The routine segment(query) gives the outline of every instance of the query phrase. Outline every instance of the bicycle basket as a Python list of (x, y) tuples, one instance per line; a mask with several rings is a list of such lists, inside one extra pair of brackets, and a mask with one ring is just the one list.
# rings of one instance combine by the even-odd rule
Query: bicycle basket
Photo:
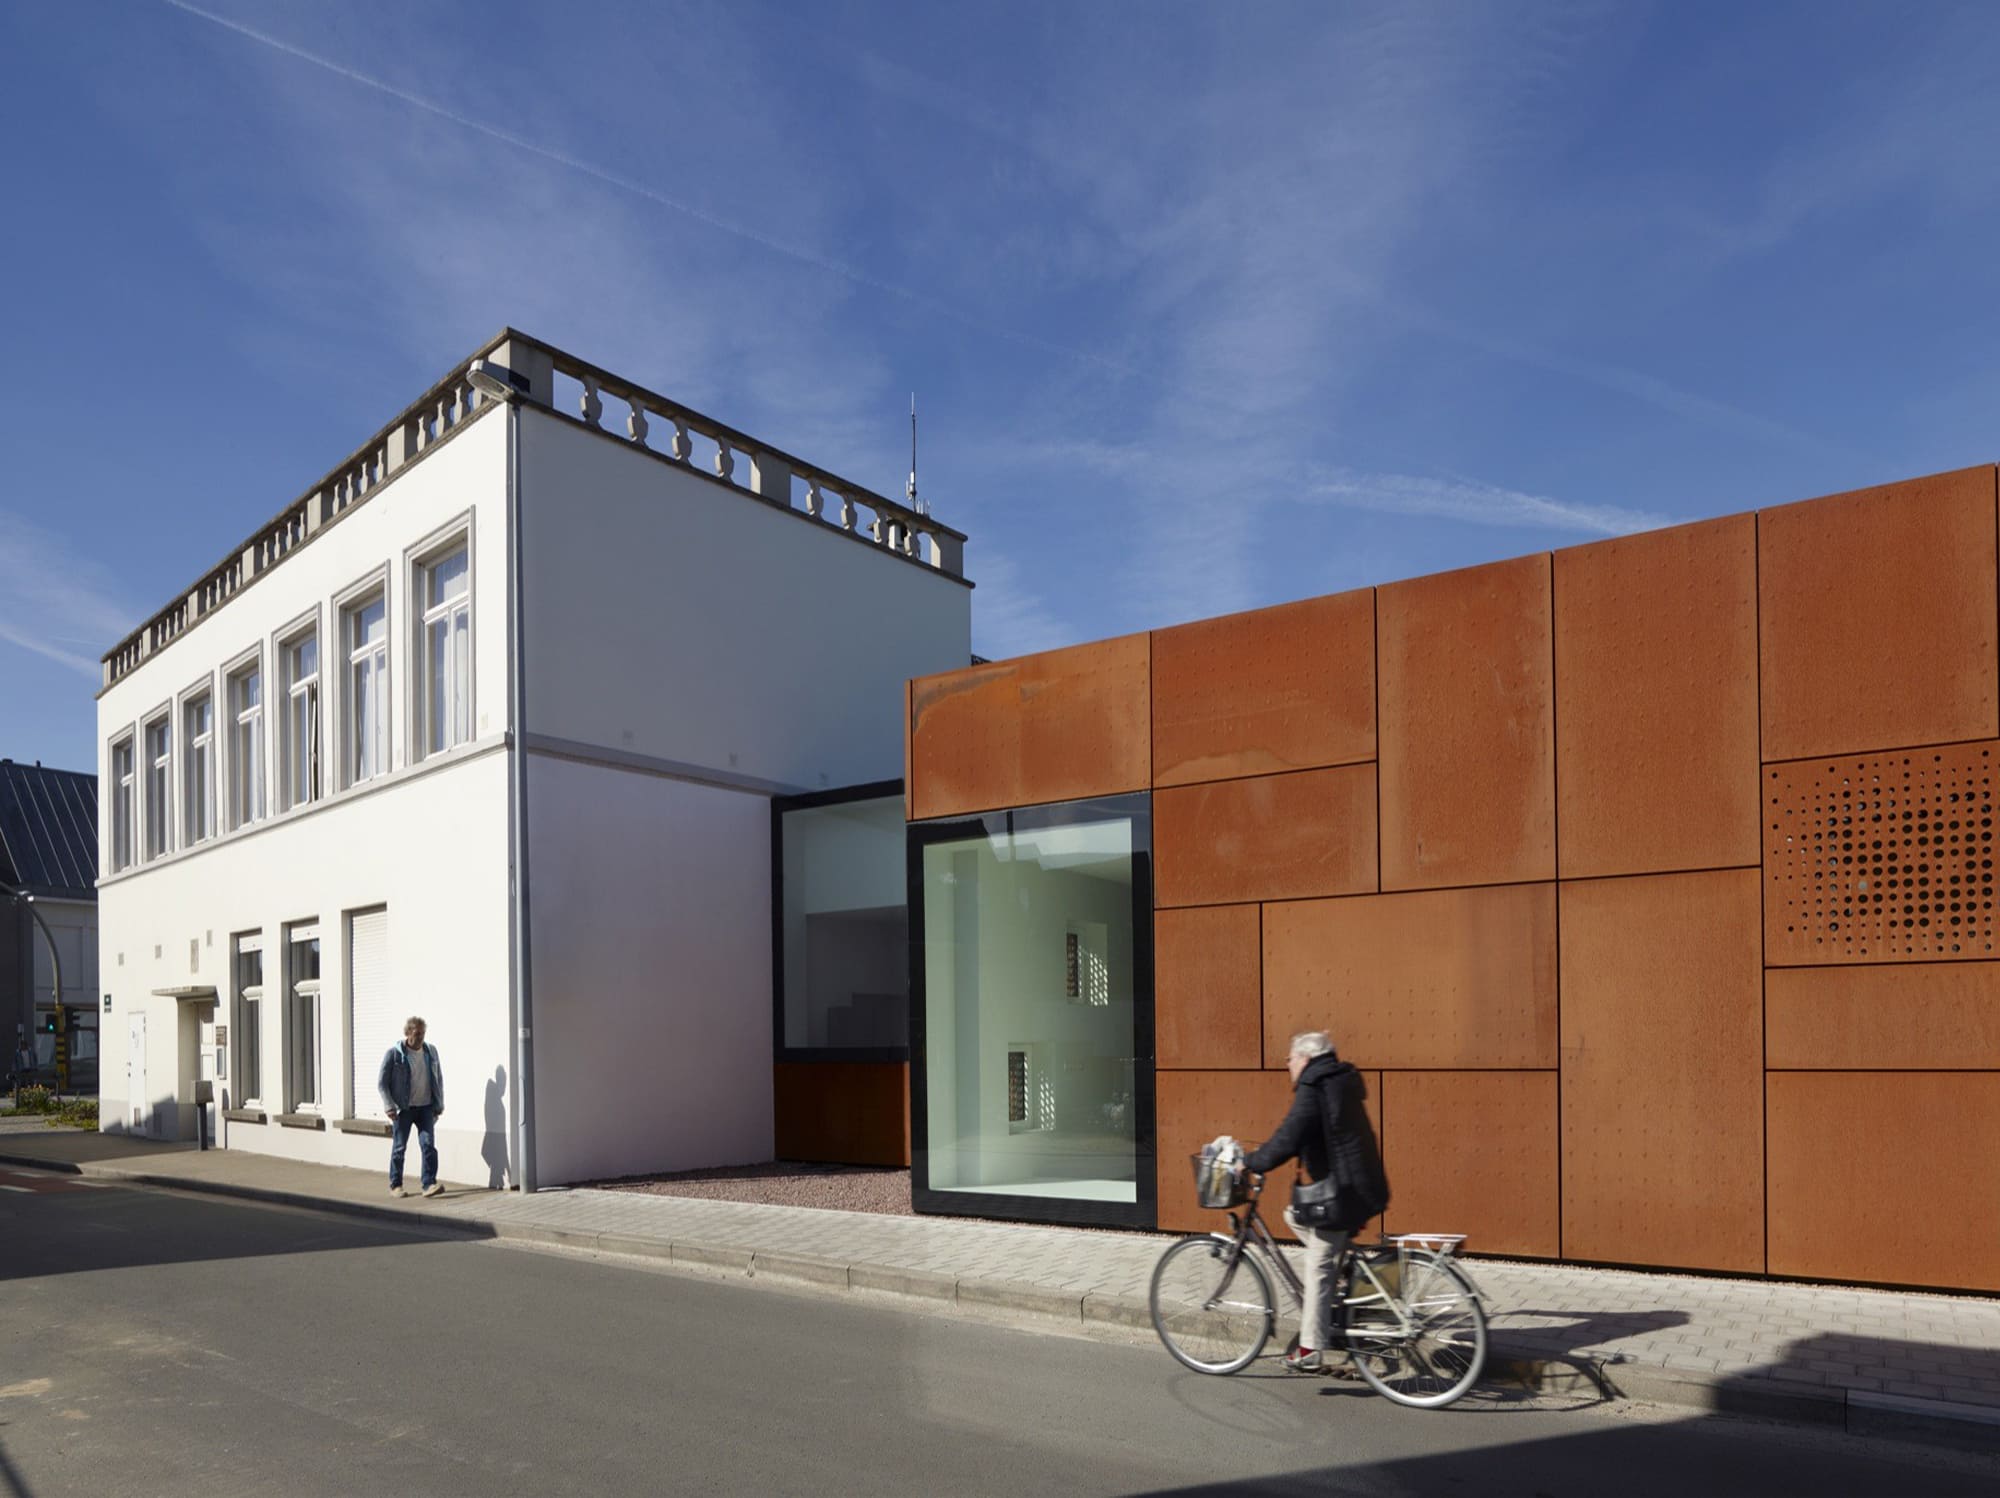
[(1205, 1209), (1224, 1209), (1240, 1205), (1249, 1199), (1247, 1173), (1232, 1168), (1222, 1160), (1198, 1152), (1190, 1157), (1194, 1172), (1198, 1204)]

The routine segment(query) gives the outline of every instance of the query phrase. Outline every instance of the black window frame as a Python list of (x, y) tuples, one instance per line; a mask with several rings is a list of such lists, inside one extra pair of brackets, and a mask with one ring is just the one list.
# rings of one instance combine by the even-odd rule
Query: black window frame
[(776, 1064), (847, 1062), (862, 1064), (908, 1063), (912, 1047), (793, 1047), (785, 1043), (785, 902), (783, 848), (783, 819), (788, 812), (904, 796), (904, 782), (899, 778), (820, 791), (772, 797), (771, 836), (773, 1040), (773, 1057)]
[[(919, 1214), (1148, 1230), (1157, 1228), (1157, 1169), (1152, 796), (1145, 790), (908, 823), (907, 898), (911, 931), (910, 1122), (912, 1207)], [(1132, 825), (1134, 1132), (1135, 1201), (1129, 1203), (932, 1189), (929, 1185), (923, 853), (930, 845), (991, 835), (999, 818), (1004, 831), (1033, 830), (1099, 820), (1107, 809), (1129, 818)]]

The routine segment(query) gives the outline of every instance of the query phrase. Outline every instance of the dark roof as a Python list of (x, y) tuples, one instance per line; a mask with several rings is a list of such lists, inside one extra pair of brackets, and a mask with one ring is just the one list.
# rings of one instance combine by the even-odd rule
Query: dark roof
[(94, 774), (57, 770), (0, 759), (0, 882), (36, 895), (94, 900), (97, 871), (97, 782)]

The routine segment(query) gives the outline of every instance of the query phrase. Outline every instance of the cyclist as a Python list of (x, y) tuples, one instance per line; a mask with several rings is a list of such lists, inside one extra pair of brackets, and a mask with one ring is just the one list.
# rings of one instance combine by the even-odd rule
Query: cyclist
[(1373, 1130), (1364, 1110), (1365, 1084), (1357, 1069), (1337, 1057), (1327, 1033), (1314, 1031), (1292, 1037), (1287, 1065), (1295, 1088), (1292, 1105), (1278, 1128), (1264, 1144), (1246, 1154), (1245, 1167), (1262, 1175), (1297, 1157), (1313, 1182), (1331, 1179), (1338, 1184), (1341, 1209), (1334, 1221), (1317, 1227), (1300, 1223), (1289, 1206), (1284, 1217), (1306, 1247), (1305, 1292), (1298, 1343), (1283, 1359), (1287, 1369), (1308, 1374), (1325, 1370), (1322, 1352), (1331, 1342), (1331, 1309), (1337, 1297), (1337, 1275), (1352, 1233), (1388, 1206), (1389, 1190)]

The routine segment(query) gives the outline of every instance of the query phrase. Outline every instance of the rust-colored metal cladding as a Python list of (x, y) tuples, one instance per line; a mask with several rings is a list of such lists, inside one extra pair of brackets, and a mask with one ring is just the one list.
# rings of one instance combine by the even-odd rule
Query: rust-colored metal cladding
[(907, 1167), (911, 1161), (908, 1066), (904, 1063), (776, 1063), (775, 1070), (774, 1152), (779, 1159)]
[(1752, 865), (1758, 861), (1758, 696), (1755, 517), (1738, 516), (1573, 547), (1553, 555), (1558, 826), (1561, 875), (1566, 878)]
[(1996, 956), (1994, 841), (1995, 774), (2000, 765), (2000, 743), (1988, 742), (1771, 765), (1764, 769), (1766, 961), (1773, 965), (1988, 960)]
[(1560, 1252), (1560, 1196), (1558, 1138), (1558, 1077), (1555, 1071), (1489, 1072), (1385, 1071), (1381, 1112), (1393, 1129), (1393, 1146), (1384, 1151), (1393, 1196), (1386, 1220), (1390, 1232), (1461, 1232), (1468, 1235), (1468, 1248), (1478, 1252), (1553, 1257)]
[(1264, 1062), (1283, 1066), (1292, 1034), (1326, 1028), (1343, 1055), (1351, 1053), (1385, 1068), (1554, 1068), (1558, 1062), (1556, 885), (1547, 882), (1273, 904), (1264, 910)]
[(1153, 635), (1153, 769), (1155, 785), (1180, 784), (1364, 761), (1375, 757), (1374, 599), (1366, 589), (1164, 629)]
[(1758, 514), (1763, 757), (1773, 761), (1993, 737), (2000, 731), (2000, 658), (1996, 658), (1996, 479), (1991, 465), (1764, 510)]
[(1989, 1072), (1780, 1072), (1769, 1076), (1769, 1271), (1779, 1275), (2000, 1291), (2000, 1074)]
[(2000, 1070), (2000, 962), (1810, 968), (1773, 968), (1766, 973), (1766, 1066), (1785, 1070)]
[(1376, 889), (1375, 766), (1365, 764), (1157, 790), (1154, 794), (1155, 895), (1158, 906), (1203, 905), (1359, 893)]
[(1553, 692), (1552, 688), (1550, 558), (1540, 555), (1393, 584), (1378, 589), (1381, 887), (1386, 890), (1549, 880), (1555, 876)]
[(1255, 904), (1159, 911), (1155, 917), (1155, 1052), (1158, 1067), (1179, 1069), (1254, 1068), (1261, 1064), (1261, 958), (1259, 908)]
[(1562, 883), (1560, 892), (1563, 1253), (1568, 1258), (1744, 1272), (1763, 1270), (1762, 1087), (1762, 986), (1758, 873), (1747, 869)]
[[(1200, 1231), (1226, 1227), (1220, 1212), (1199, 1208), (1195, 1201), (1190, 1157), (1218, 1134), (1230, 1133), (1249, 1146), (1262, 1141), (1276, 1128), (1291, 1104), (1292, 1084), (1283, 1070), (1159, 1072), (1156, 1083), (1158, 1227), (1173, 1231)], [(1299, 1172), (1293, 1163), (1271, 1172), (1262, 1201), (1264, 1218), (1278, 1237), (1290, 1236), (1282, 1215)], [(1382, 1078), (1378, 1072), (1362, 1072), (1368, 1095), (1365, 1107), (1380, 1140), (1384, 1129), (1380, 1103)]]
[[(1250, 1144), (1263, 1140), (1282, 1117), (1290, 1102), (1291, 1084), (1285, 1071), (1163, 1071), (1156, 1073), (1157, 1203), (1158, 1226), (1167, 1230), (1198, 1231), (1225, 1226), (1221, 1215), (1196, 1204), (1190, 1157), (1210, 1140), (1226, 1132)], [(1294, 1171), (1288, 1166), (1271, 1176), (1269, 1198), (1275, 1205), (1287, 1200)], [(1274, 1206), (1269, 1215), (1275, 1230), (1283, 1228)]]
[(911, 736), (909, 762), (912, 814), (916, 820), (1146, 789), (1150, 779), (1149, 637), (1141, 634), (916, 679), (911, 686)]

